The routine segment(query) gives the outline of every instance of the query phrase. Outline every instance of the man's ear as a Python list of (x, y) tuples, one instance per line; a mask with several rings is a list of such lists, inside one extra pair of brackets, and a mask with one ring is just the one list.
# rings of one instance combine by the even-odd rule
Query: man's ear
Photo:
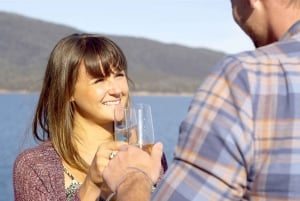
[(257, 5), (257, 3), (260, 3), (260, 0), (248, 0), (249, 3), (251, 8), (255, 8)]

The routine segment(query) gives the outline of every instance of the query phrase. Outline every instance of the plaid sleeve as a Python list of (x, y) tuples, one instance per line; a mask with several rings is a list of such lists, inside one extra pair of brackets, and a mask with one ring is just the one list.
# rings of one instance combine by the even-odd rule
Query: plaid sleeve
[[(247, 170), (252, 165), (247, 163), (253, 155), (252, 132), (253, 132), (251, 99), (247, 91), (249, 91), (248, 79), (246, 71), (241, 69), (239, 62), (233, 58), (229, 58), (224, 60), (206, 80), (198, 90), (193, 99), (186, 117), (180, 127), (179, 143), (176, 149), (174, 161), (162, 182), (159, 189), (154, 196), (154, 200), (179, 200), (183, 201), (200, 200), (240, 200), (246, 190)], [(228, 68), (220, 68), (226, 66)]]

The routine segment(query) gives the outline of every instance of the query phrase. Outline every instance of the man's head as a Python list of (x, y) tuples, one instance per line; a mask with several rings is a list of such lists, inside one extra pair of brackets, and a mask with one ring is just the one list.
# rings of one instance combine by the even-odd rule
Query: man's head
[(300, 0), (231, 0), (232, 8), (232, 13), (235, 21), (241, 28), (251, 39), (256, 47), (258, 47), (266, 45), (276, 41), (290, 28), (290, 26), (300, 19)]

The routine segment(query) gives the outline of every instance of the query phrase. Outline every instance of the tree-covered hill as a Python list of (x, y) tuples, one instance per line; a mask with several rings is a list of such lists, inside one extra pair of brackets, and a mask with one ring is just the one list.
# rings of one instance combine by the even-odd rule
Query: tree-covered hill
[[(180, 45), (163, 43), (148, 39), (123, 36), (105, 35), (117, 43), (123, 50), (128, 60), (129, 68), (129, 74), (135, 85), (134, 91), (141, 91), (165, 93), (192, 93), (202, 81), (209, 71), (225, 53), (203, 48), (192, 48)], [(0, 90), (18, 91), (20, 90), (31, 91), (39, 91), (48, 56), (50, 52), (58, 40), (69, 34), (83, 31), (74, 28), (30, 18), (10, 13), (0, 12)]]

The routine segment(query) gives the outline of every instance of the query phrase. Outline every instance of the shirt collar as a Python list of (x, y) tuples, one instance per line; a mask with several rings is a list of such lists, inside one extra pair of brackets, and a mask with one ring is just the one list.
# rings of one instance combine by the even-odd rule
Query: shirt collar
[(280, 39), (280, 41), (282, 40), (286, 40), (291, 38), (296, 35), (299, 35), (300, 33), (300, 20), (298, 21), (291, 26), (288, 30)]

